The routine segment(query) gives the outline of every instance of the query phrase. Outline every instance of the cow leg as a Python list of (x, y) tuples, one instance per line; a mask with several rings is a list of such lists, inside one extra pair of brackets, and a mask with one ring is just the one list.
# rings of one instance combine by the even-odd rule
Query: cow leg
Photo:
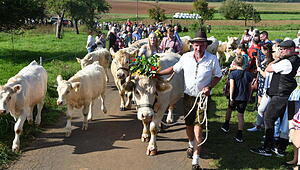
[(107, 110), (105, 104), (105, 93), (104, 91), (101, 95), (101, 108), (104, 114), (108, 113), (107, 112)]
[(127, 95), (127, 100), (125, 106), (126, 109), (131, 109), (131, 105), (132, 103), (131, 102), (133, 97), (132, 92), (128, 92), (126, 93)]
[(174, 105), (170, 105), (168, 109), (168, 113), (166, 121), (168, 124), (173, 123), (174, 116), (173, 112), (174, 108)]
[[(35, 123), (36, 125), (40, 125), (41, 121), (41, 112), (43, 108), (44, 104), (44, 100), (41, 101), (41, 102), (37, 104), (37, 114), (35, 118)], [(32, 112), (31, 113), (32, 115)]]
[(144, 142), (149, 142), (150, 138), (150, 132), (149, 128), (150, 122), (146, 121), (148, 122), (144, 121), (142, 121), (143, 125), (143, 132), (141, 137), (141, 141)]
[(153, 156), (157, 154), (157, 149), (156, 138), (158, 131), (158, 126), (160, 123), (163, 117), (165, 109), (166, 110), (168, 106), (169, 105), (163, 106), (165, 105), (161, 105), (158, 110), (156, 114), (153, 118), (152, 122), (150, 124), (150, 130), (151, 136), (147, 149), (146, 154), (150, 156)]
[(106, 81), (108, 84), (109, 80), (108, 73), (108, 68), (103, 69), (105, 70), (106, 77)]
[(83, 107), (82, 111), (83, 115), (83, 121), (82, 130), (87, 130), (88, 126), (87, 115), (88, 117), (89, 108), (89, 104), (85, 104)]
[(89, 106), (88, 119), (87, 117), (88, 121), (92, 121), (93, 119), (93, 112), (94, 102), (96, 101), (93, 101), (95, 100), (91, 101)]
[[(15, 133), (15, 137), (13, 141), (12, 150), (12, 151), (17, 152), (19, 151), (20, 147), (20, 136), (23, 129), (23, 125), (26, 119), (26, 115), (23, 111), (17, 119), (17, 123), (16, 121), (14, 128)], [(29, 110), (30, 109), (26, 110), (29, 111)]]
[(30, 107), (30, 110), (27, 114), (27, 116), (28, 124), (32, 125), (33, 123), (33, 107)]
[(72, 118), (73, 108), (70, 106), (68, 106), (66, 114), (67, 119), (66, 128), (65, 126), (66, 131), (66, 135), (64, 136), (69, 137), (71, 135), (72, 127), (71, 126), (71, 122)]
[(126, 110), (125, 107), (125, 98), (124, 100), (125, 96), (125, 92), (121, 91), (119, 91), (119, 94), (121, 98), (120, 109), (120, 111), (125, 111)]

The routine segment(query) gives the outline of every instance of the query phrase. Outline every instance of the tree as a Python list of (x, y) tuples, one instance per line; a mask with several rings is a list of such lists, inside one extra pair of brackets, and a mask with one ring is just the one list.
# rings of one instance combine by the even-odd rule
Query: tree
[(41, 20), (45, 17), (44, 10), (44, 1), (42, 0), (21, 0), (23, 1), (17, 0), (0, 0), (0, 31), (10, 32), (23, 29), (29, 29), (33, 28), (33, 24)]
[(148, 9), (148, 13), (150, 18), (155, 20), (156, 21), (161, 22), (165, 20), (166, 18), (165, 14), (165, 10), (161, 8), (157, 5), (154, 5), (154, 8)]
[(233, 20), (239, 19), (243, 19), (245, 22), (245, 26), (247, 25), (247, 21), (251, 19), (252, 19), (256, 22), (260, 22), (261, 20), (260, 15), (253, 6), (252, 4), (249, 4), (245, 2), (242, 2), (238, 0), (228, 0), (224, 1), (222, 6), (220, 7), (219, 12), (227, 19), (235, 19)]
[(245, 26), (247, 26), (247, 20), (253, 19), (255, 23), (260, 22), (261, 20), (260, 15), (253, 6), (252, 4), (248, 4), (244, 2), (242, 2), (241, 5), (240, 14), (240, 18), (244, 20), (245, 22)]
[(220, 8), (219, 7), (219, 12), (227, 19), (235, 20), (239, 18), (240, 15), (241, 3), (239, 0), (226, 0), (226, 2), (225, 0)]
[(82, 19), (90, 30), (94, 30), (95, 28), (95, 19), (100, 19), (101, 17), (101, 15), (100, 14), (108, 12), (111, 7), (107, 1), (103, 0), (80, 0), (84, 2), (84, 4), (83, 8), (87, 9), (86, 10), (86, 13), (82, 15)]
[(210, 20), (212, 19), (214, 14), (216, 11), (216, 10), (212, 8), (208, 8), (208, 2), (207, 4), (206, 0), (196, 0), (195, 2), (194, 0), (193, 6), (195, 10), (195, 12), (199, 14), (201, 16), (200, 21), (200, 25), (203, 25), (206, 20)]
[(47, 6), (49, 11), (57, 15), (58, 17), (58, 19), (56, 25), (56, 38), (62, 38), (61, 32), (62, 28), (63, 19), (66, 11), (68, 2), (72, 0), (47, 0)]

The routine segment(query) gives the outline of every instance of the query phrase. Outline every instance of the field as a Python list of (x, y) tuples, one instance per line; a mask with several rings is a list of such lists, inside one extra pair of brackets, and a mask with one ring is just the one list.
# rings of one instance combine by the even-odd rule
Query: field
[[(86, 53), (85, 45), (87, 34), (84, 32), (85, 28), (81, 27), (81, 33), (77, 36), (72, 28), (64, 28), (63, 39), (56, 39), (54, 35), (54, 27), (49, 26), (47, 27), (39, 27), (34, 30), (28, 31), (20, 35), (15, 35), (0, 33), (0, 84), (2, 85), (22, 68), (33, 60), (39, 61), (41, 56), (43, 59), (43, 65), (48, 72), (49, 76), (48, 92), (43, 113), (42, 124), (40, 128), (30, 126), (25, 123), (24, 133), (21, 140), (22, 148), (29, 142), (33, 140), (43, 128), (54, 123), (64, 110), (56, 106), (55, 102), (57, 95), (55, 77), (60, 74), (67, 78), (74, 74), (81, 67), (76, 62), (75, 57), (83, 57)], [(259, 145), (262, 132), (254, 133), (245, 133), (246, 143), (239, 145), (235, 144), (232, 139), (234, 133), (225, 136), (218, 130), (224, 120), (226, 105), (226, 100), (221, 92), (224, 80), (215, 88), (209, 113), (209, 140), (207, 143), (207, 147), (215, 161), (211, 163), (221, 169), (285, 169), (280, 167), (281, 163), (291, 158), (291, 148), (289, 148), (289, 156), (285, 158), (267, 158), (255, 156), (248, 151), (249, 147)], [(258, 29), (269, 31), (270, 39), (282, 38), (289, 37), (293, 38), (300, 27), (300, 20), (299, 14), (261, 14), (267, 19), (258, 24), (254, 24)], [(10, 161), (15, 159), (20, 153), (15, 154), (10, 151), (11, 143), (14, 136), (13, 129), (14, 121), (10, 115), (0, 116), (0, 168), (8, 165)], [(240, 37), (246, 27), (243, 26), (244, 21), (226, 21), (218, 13), (214, 20), (206, 22), (212, 25), (212, 31), (207, 36), (214, 36), (218, 39), (224, 41), (229, 36), (236, 36)], [(123, 21), (129, 18), (134, 20), (136, 16), (136, 1), (117, 1), (109, 0), (112, 7), (111, 12), (103, 17), (102, 21)], [(253, 3), (262, 11), (289, 11), (300, 12), (300, 3), (287, 4), (282, 2), (280, 5), (273, 3)], [(191, 3), (182, 3), (158, 2), (162, 7), (167, 9), (167, 13), (172, 14), (175, 12), (185, 12), (192, 9)], [(151, 7), (154, 2), (139, 2), (139, 18), (144, 20), (145, 24), (154, 22), (147, 17), (147, 9)], [(250, 128), (255, 119), (256, 113), (253, 105), (249, 105), (245, 114), (245, 127)], [(189, 20), (167, 20), (166, 23), (179, 23), (188, 27), (196, 21)], [(231, 131), (235, 133), (237, 121), (235, 114), (233, 116)], [(180, 33), (181, 36), (187, 35), (194, 36), (194, 30), (187, 33)], [(210, 6), (218, 8), (221, 3), (209, 3)], [(252, 24), (250, 20), (249, 25)]]

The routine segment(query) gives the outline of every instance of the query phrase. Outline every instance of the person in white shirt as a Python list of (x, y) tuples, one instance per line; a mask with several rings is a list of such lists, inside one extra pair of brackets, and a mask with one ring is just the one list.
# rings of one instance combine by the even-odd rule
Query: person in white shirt
[(97, 46), (96, 43), (94, 36), (93, 38), (94, 32), (92, 31), (90, 31), (87, 39), (86, 50), (87, 48), (88, 53), (93, 52)]
[[(220, 81), (222, 75), (218, 60), (216, 56), (207, 52), (206, 47), (212, 43), (212, 41), (208, 40), (205, 32), (200, 31), (196, 33), (196, 38), (189, 40), (192, 44), (194, 51), (185, 53), (175, 65), (168, 68), (159, 72), (158, 71), (158, 75), (163, 75), (170, 74), (173, 72), (178, 73), (183, 70), (184, 72), (184, 82), (185, 86), (184, 93), (184, 115), (186, 116), (192, 107), (197, 95), (202, 92), (207, 96), (209, 96), (212, 88)], [(203, 119), (204, 114), (195, 107), (191, 113), (186, 117), (185, 121), (186, 127), (186, 131), (189, 141), (189, 147), (187, 151), (187, 156), (192, 159), (192, 169), (195, 170), (201, 169), (199, 164), (200, 162), (200, 146), (198, 146), (202, 141), (202, 128), (200, 123)]]
[(296, 38), (293, 40), (296, 46), (296, 47), (295, 51), (299, 53), (300, 49), (299, 50), (300, 46), (300, 29), (297, 34), (297, 38)]

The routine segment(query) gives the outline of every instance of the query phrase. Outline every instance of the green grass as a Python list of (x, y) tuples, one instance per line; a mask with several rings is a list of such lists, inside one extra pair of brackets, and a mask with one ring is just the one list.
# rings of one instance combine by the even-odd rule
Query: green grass
[[(40, 128), (28, 125), (25, 121), (24, 132), (21, 137), (22, 149), (39, 133), (48, 125), (55, 123), (58, 117), (63, 114), (64, 108), (55, 106), (57, 96), (56, 87), (56, 75), (61, 74), (66, 80), (80, 69), (79, 65), (76, 61), (75, 57), (83, 57), (86, 53), (85, 45), (87, 36), (83, 31), (78, 35), (70, 29), (65, 29), (63, 39), (56, 39), (53, 30), (55, 28), (51, 27), (42, 27), (36, 30), (32, 30), (18, 36), (14, 36), (14, 45), (12, 43), (10, 34), (0, 33), (0, 85), (5, 84), (8, 79), (16, 74), (21, 69), (33, 60), (39, 61), (39, 57), (43, 57), (43, 65), (47, 71), (49, 76), (47, 97), (46, 98), (45, 107), (42, 113), (42, 123)], [(208, 148), (210, 155), (214, 160), (213, 164), (221, 169), (279, 169), (280, 163), (289, 158), (266, 158), (254, 155), (248, 151), (249, 147), (258, 145), (259, 144), (262, 133), (245, 133), (246, 143), (237, 145), (233, 142), (232, 138), (236, 129), (237, 121), (235, 113), (233, 113), (231, 132), (229, 135), (223, 135), (219, 129), (224, 120), (226, 105), (227, 101), (221, 92), (224, 82), (220, 82), (214, 90), (214, 94), (210, 103), (209, 120), (209, 140), (204, 147)], [(10, 161), (15, 159), (20, 153), (12, 153), (10, 149), (14, 135), (13, 129), (14, 121), (10, 115), (0, 116), (0, 169), (8, 165)], [(208, 36), (214, 36), (220, 40), (224, 41), (229, 36), (236, 36), (241, 37), (244, 27), (234, 26), (212, 26), (212, 31)], [(289, 37), (294, 37), (296, 31), (300, 25), (284, 25), (286, 26), (262, 27), (258, 29), (270, 31), (270, 39)], [(245, 115), (245, 127), (250, 128), (256, 117), (256, 113), (250, 104)], [(180, 33), (182, 36), (187, 35), (194, 36), (194, 32), (190, 31), (189, 33)]]

